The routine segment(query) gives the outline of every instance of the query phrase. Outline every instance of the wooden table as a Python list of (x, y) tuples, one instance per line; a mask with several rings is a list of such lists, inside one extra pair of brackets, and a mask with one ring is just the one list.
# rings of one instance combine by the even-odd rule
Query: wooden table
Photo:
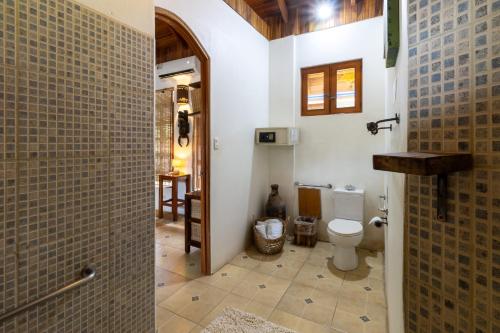
[[(201, 237), (203, 237), (201, 234), (201, 224), (202, 222), (200, 218), (193, 216), (192, 201), (195, 200), (201, 201), (201, 191), (194, 191), (189, 193), (186, 193), (185, 198), (185, 252), (188, 253), (190, 252), (190, 246), (195, 246), (193, 247), (201, 248)], [(200, 226), (200, 241), (194, 240), (192, 238), (192, 228), (194, 222)]]
[[(186, 200), (178, 198), (178, 184), (179, 180), (185, 181), (186, 185), (186, 193), (191, 192), (191, 175), (182, 173), (176, 174), (170, 174), (159, 175), (159, 207), (158, 218), (163, 218), (163, 207), (166, 206), (172, 208), (173, 221), (177, 221), (178, 217), (178, 206), (184, 206)], [(172, 185), (172, 198), (165, 200), (163, 198), (163, 181), (170, 181)]]

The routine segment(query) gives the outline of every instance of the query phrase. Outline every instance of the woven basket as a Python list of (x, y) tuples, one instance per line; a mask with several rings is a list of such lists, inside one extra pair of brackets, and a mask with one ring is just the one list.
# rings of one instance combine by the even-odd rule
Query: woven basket
[(303, 245), (307, 246), (312, 247), (316, 244), (317, 240), (317, 230), (318, 220), (314, 217), (300, 216), (295, 219), (294, 223), (295, 231), (295, 236), (294, 240), (295, 244), (299, 245)]
[[(286, 236), (286, 231), (288, 220), (284, 220), (279, 218), (273, 217), (264, 217), (257, 219), (254, 223), (253, 229), (255, 244), (259, 252), (270, 255), (275, 254), (281, 252), (285, 242)], [(260, 221), (264, 221), (269, 219), (277, 219), (281, 221), (283, 225), (283, 232), (282, 236), (276, 239), (266, 239), (256, 230), (255, 225)]]

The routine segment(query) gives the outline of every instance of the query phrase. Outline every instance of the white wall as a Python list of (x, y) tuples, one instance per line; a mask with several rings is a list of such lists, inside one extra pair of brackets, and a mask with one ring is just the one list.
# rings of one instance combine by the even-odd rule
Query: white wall
[(154, 9), (154, 0), (143, 0), (139, 1), (135, 0), (75, 0), (79, 3), (93, 9), (117, 20), (123, 23), (141, 31), (153, 37), (155, 32)]
[[(386, 244), (385, 259), (385, 273), (386, 293), (388, 308), (388, 316), (389, 332), (394, 333), (404, 332), (403, 299), (403, 253), (404, 231), (405, 183), (405, 176), (402, 174), (385, 172), (385, 179), (386, 192), (388, 196), (388, 226), (385, 231)], [(401, 114), (401, 122), (393, 131), (386, 136), (386, 152), (403, 152), (407, 150), (407, 117), (408, 69), (407, 13), (407, 0), (400, 0), (400, 46), (398, 59), (395, 68), (387, 70), (386, 82), (387, 86), (386, 105), (386, 115), (391, 117), (396, 113)]]
[(269, 89), (269, 43), (233, 10), (222, 1), (216, 0), (156, 0), (156, 5), (171, 11), (183, 19), (198, 37), (210, 57), (211, 63), (211, 137), (219, 137), (221, 146), (219, 150), (211, 152), (211, 245), (212, 271), (215, 271), (243, 249), (250, 234), (250, 224), (253, 216), (259, 215), (265, 201), (268, 180), (267, 159), (267, 151), (254, 147), (254, 128), (267, 126), (269, 113), (268, 97)]
[[(291, 36), (285, 38), (274, 40), (270, 42), (269, 58), (270, 63), (269, 84), (270, 93), (269, 106), (270, 113), (269, 117), (270, 121), (270, 126), (277, 127), (293, 127), (295, 123), (295, 117), (294, 113), (295, 107), (295, 76), (294, 72), (295, 64), (295, 37)], [(294, 186), (294, 147), (261, 147), (268, 150), (269, 158), (269, 180), (270, 184), (278, 184), (280, 194), (287, 204), (288, 215), (293, 216), (295, 215), (293, 204), (296, 198)], [(290, 232), (294, 231), (289, 228)]]
[[(383, 119), (385, 115), (384, 103), (385, 89), (384, 81), (385, 65), (383, 58), (383, 18), (373, 19), (270, 42), (270, 126), (286, 125), (299, 127), (301, 132), (300, 144), (293, 150), (270, 154), (270, 183), (276, 182), (292, 192), (286, 193), (280, 191), (296, 214), (296, 189), (291, 185), (294, 179), (306, 183), (321, 184), (330, 183), (340, 187), (350, 183), (366, 190), (365, 211), (365, 222), (378, 213), (378, 196), (384, 193), (383, 174), (372, 170), (372, 155), (384, 151), (384, 131), (373, 137), (366, 129), (366, 122)], [(309, 117), (300, 117), (300, 68), (349, 60), (363, 58), (363, 112), (359, 114), (345, 114)], [(383, 248), (383, 231), (367, 225), (362, 246), (369, 248)], [(324, 238), (327, 222), (334, 218), (332, 190), (322, 190), (323, 233)], [(286, 171), (281, 164), (282, 160), (294, 162), (294, 167)]]

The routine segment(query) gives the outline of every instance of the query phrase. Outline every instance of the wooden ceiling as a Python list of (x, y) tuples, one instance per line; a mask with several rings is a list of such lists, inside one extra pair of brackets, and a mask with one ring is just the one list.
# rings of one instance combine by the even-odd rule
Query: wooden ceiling
[(195, 55), (188, 46), (188, 44), (166, 23), (160, 20), (156, 19), (155, 22), (156, 55), (156, 63), (159, 64), (168, 61), (174, 60), (191, 56)]
[[(310, 32), (367, 19), (382, 15), (383, 11), (383, 0), (224, 0), (230, 6), (251, 24), (258, 31), (267, 38), (271, 40), (288, 36)], [(316, 6), (320, 3), (325, 1), (329, 1), (332, 5), (334, 12), (332, 18), (325, 21), (318, 21), (315, 15)]]
[[(383, 11), (383, 0), (223, 0), (253, 26), (259, 32), (269, 40), (276, 39), (292, 35), (297, 35), (363, 20), (382, 15)], [(156, 19), (156, 54), (157, 64), (194, 55), (185, 41), (170, 28), (168, 24)], [(315, 15), (315, 8), (318, 3), (324, 1), (330, 1), (334, 9), (334, 13), (331, 19), (319, 22)]]
[(286, 22), (289, 18), (289, 12), (294, 10), (298, 8), (304, 10), (308, 9), (312, 7), (315, 1), (307, 0), (246, 0), (246, 2), (261, 18), (266, 19), (273, 17), (281, 17)]

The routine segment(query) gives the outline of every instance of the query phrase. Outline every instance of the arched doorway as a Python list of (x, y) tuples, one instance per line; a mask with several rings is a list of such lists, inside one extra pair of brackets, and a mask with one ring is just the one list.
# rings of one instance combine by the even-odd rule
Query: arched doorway
[(201, 180), (201, 214), (202, 218), (201, 229), (201, 270), (202, 274), (211, 274), (210, 235), (210, 102), (210, 58), (200, 42), (193, 32), (179, 16), (163, 8), (155, 7), (155, 18), (164, 22), (170, 26), (175, 32), (185, 40), (200, 62), (202, 106), (203, 111), (201, 114), (201, 143), (204, 148), (202, 153), (201, 164), (202, 175)]

